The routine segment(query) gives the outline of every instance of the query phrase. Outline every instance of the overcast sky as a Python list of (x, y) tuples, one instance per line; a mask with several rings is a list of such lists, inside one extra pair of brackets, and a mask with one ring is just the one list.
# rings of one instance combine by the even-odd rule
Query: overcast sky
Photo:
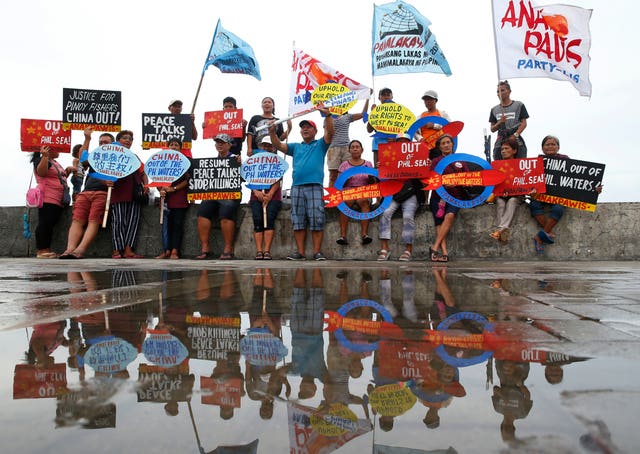
[[(20, 151), (20, 118), (60, 120), (62, 113), (62, 92), (64, 87), (122, 91), (122, 126), (135, 132), (134, 150), (144, 162), (151, 152), (141, 150), (141, 113), (166, 113), (170, 99), (183, 99), (185, 112), (190, 111), (217, 20), (253, 47), (262, 72), (262, 82), (249, 76), (221, 74), (213, 65), (207, 70), (195, 111), (199, 126), (206, 111), (219, 110), (224, 96), (235, 96), (247, 119), (261, 112), (260, 103), (265, 95), (275, 98), (277, 116), (287, 116), (292, 49), (294, 45), (359, 82), (378, 90), (386, 85), (394, 90), (395, 100), (409, 108), (417, 116), (426, 109), (420, 97), (427, 89), (439, 92), (438, 107), (466, 125), (459, 138), (458, 151), (483, 157), (483, 129), (488, 128), (489, 109), (498, 102), (496, 95), (497, 76), (490, 0), (408, 1), (432, 22), (431, 28), (452, 69), (452, 77), (427, 73), (372, 77), (370, 52), (373, 2), (361, 0), (340, 1), (328, 0), (306, 4), (291, 0), (260, 2), (253, 0), (215, 1), (115, 0), (108, 3), (33, 0), (25, 2), (3, 2), (0, 8), (4, 21), (0, 31), (0, 66), (2, 73), (2, 99), (5, 107), (0, 114), (5, 146), (5, 162), (0, 168), (4, 190), (0, 192), (0, 206), (22, 206), (30, 175), (29, 154)], [(561, 151), (573, 158), (606, 164), (602, 201), (639, 201), (640, 183), (637, 174), (637, 139), (633, 133), (639, 98), (636, 85), (640, 74), (635, 58), (640, 54), (640, 41), (633, 36), (640, 10), (637, 2), (614, 0), (604, 2), (573, 0), (569, 3), (594, 10), (592, 17), (591, 78), (593, 90), (591, 99), (580, 96), (570, 83), (544, 79), (511, 79), (512, 98), (524, 102), (531, 116), (524, 134), (531, 156), (539, 152), (541, 139), (547, 134), (555, 134), (561, 139)], [(371, 159), (369, 138), (361, 121), (351, 126), (351, 136), (365, 142), (365, 159)], [(212, 140), (194, 142), (193, 157), (205, 157), (215, 153)], [(82, 142), (81, 132), (73, 131), (73, 144)], [(58, 159), (65, 165), (72, 162), (69, 154)], [(301, 140), (296, 126), (291, 140)], [(351, 110), (361, 111), (362, 101)], [(318, 112), (309, 118), (320, 119)]]

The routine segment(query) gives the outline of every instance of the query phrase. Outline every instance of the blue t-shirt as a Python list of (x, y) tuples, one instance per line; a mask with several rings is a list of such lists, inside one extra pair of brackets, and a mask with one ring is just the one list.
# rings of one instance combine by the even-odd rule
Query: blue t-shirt
[(308, 143), (289, 143), (288, 146), (287, 154), (293, 157), (293, 186), (308, 184), (323, 184), (324, 178), (325, 157), (329, 146), (323, 139), (318, 139)]

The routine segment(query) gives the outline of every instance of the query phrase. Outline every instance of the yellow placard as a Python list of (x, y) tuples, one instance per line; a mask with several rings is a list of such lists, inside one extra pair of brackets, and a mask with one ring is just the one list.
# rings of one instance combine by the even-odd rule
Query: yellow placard
[[(329, 82), (319, 86), (312, 92), (311, 99), (312, 104), (316, 105), (322, 102), (324, 102), (332, 98), (337, 95), (350, 91), (348, 87), (334, 82)], [(332, 114), (341, 115), (347, 112), (356, 104), (357, 100), (355, 100), (348, 103), (332, 107), (329, 109)]]
[(328, 437), (336, 437), (348, 432), (357, 432), (357, 417), (346, 405), (339, 403), (333, 403), (325, 411), (311, 416), (310, 421), (313, 429), (322, 435)]
[(403, 414), (411, 408), (416, 403), (417, 399), (410, 389), (401, 384), (388, 384), (376, 388), (369, 394), (369, 401), (373, 409), (382, 416), (390, 416), (394, 417)]
[(378, 105), (370, 112), (369, 119), (369, 123), (373, 129), (379, 132), (389, 134), (396, 134), (404, 133), (408, 130), (409, 126), (415, 122), (415, 115), (407, 108), (399, 103), (389, 102)]

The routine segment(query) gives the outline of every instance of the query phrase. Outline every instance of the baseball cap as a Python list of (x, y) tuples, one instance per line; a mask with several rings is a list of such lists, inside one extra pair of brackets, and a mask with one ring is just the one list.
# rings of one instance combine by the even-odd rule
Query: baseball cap
[(432, 90), (429, 90), (425, 92), (422, 98), (423, 99), (428, 97), (431, 98), (438, 100), (438, 95), (436, 91)]
[(300, 128), (301, 127), (303, 127), (305, 125), (309, 125), (315, 129), (317, 129), (317, 127), (315, 123), (313, 121), (309, 120), (304, 120), (299, 123)]
[(171, 107), (177, 104), (181, 105), (184, 103), (180, 100), (175, 100), (171, 101), (171, 102), (168, 107), (170, 108)]
[(227, 143), (231, 143), (232, 142), (232, 138), (227, 134), (223, 133), (220, 133), (214, 137), (214, 141), (219, 141)]
[(262, 144), (272, 144), (272, 142), (269, 135), (264, 135), (266, 136), (263, 136), (260, 142)]
[(402, 139), (406, 139), (410, 141), (412, 140), (412, 137), (407, 133), (400, 133), (396, 136), (396, 140)]

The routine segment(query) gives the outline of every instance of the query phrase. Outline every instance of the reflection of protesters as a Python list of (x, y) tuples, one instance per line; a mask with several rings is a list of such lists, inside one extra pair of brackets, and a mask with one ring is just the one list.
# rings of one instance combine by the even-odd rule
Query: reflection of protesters
[(53, 365), (54, 361), (52, 354), (64, 341), (64, 333), (65, 323), (62, 321), (49, 323), (39, 324), (34, 326), (29, 345), (29, 349), (26, 356), (29, 364), (35, 364), (37, 368), (42, 368)]
[(529, 363), (523, 363), (505, 360), (496, 360), (496, 370), (500, 379), (500, 386), (494, 386), (492, 399), (494, 410), (504, 416), (500, 428), (503, 441), (511, 441), (515, 440), (515, 427), (514, 422), (518, 419), (523, 419), (527, 417), (532, 407), (532, 402), (529, 390), (524, 384), (529, 372)]
[(322, 271), (316, 267), (312, 271), (312, 278), (309, 288), (306, 278), (304, 269), (298, 268), (295, 275), (291, 299), (291, 314), (290, 327), (291, 331), (292, 361), (290, 366), (289, 373), (298, 375), (302, 378), (298, 395), (298, 399), (305, 399), (314, 397), (317, 390), (316, 379), (324, 381), (327, 371), (324, 355), (323, 327), (324, 319), (324, 289)]

